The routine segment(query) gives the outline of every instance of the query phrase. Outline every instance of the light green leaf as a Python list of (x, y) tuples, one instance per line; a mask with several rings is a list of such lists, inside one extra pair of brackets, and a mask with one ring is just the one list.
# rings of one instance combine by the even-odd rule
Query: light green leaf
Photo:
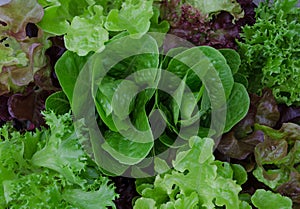
[(108, 184), (108, 180), (104, 181), (98, 190), (94, 191), (83, 191), (79, 189), (67, 189), (67, 190), (63, 192), (62, 198), (66, 201), (75, 206), (79, 209), (93, 209), (97, 208), (101, 209), (105, 209), (110, 206), (114, 209), (116, 209), (116, 207), (113, 201), (117, 196), (112, 185), (106, 185)]
[(153, 199), (147, 198), (140, 198), (138, 199), (137, 199), (135, 203), (133, 208), (136, 209), (157, 209), (157, 207), (155, 207), (155, 201)]
[(203, 14), (210, 14), (210, 15), (221, 12), (222, 11), (226, 11), (230, 13), (231, 15), (237, 19), (242, 18), (244, 15), (244, 13), (239, 3), (235, 0), (221, 0), (223, 1), (216, 0), (208, 1), (210, 2), (203, 0), (188, 0), (185, 2), (189, 3), (199, 10)]
[(90, 12), (91, 14), (87, 16), (83, 16), (79, 17), (77, 16), (73, 18), (70, 27), (69, 27), (65, 36), (65, 42), (66, 48), (77, 53), (79, 56), (83, 56), (87, 55), (90, 51), (97, 52), (101, 52), (104, 48), (104, 43), (109, 40), (109, 35), (107, 31), (102, 26), (104, 22), (103, 9), (101, 6), (95, 5)]
[(266, 191), (262, 189), (258, 189), (251, 198), (253, 205), (259, 209), (271, 208), (274, 209), (292, 209), (292, 202), (290, 198), (282, 196), (279, 194), (272, 193), (271, 191)]
[(144, 34), (149, 30), (150, 26), (150, 20), (153, 14), (152, 8), (153, 0), (138, 1), (140, 0), (126, 0), (122, 5), (122, 7), (120, 11), (113, 9), (109, 12), (105, 26), (106, 29), (112, 31), (120, 31), (127, 30), (130, 34), (135, 35), (139, 37)]

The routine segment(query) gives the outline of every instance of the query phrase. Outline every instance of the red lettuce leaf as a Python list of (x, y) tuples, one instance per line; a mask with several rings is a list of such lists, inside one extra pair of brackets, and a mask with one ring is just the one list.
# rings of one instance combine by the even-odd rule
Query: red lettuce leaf
[(26, 27), (27, 23), (35, 23), (39, 22), (42, 18), (44, 13), (43, 10), (42, 6), (39, 5), (36, 0), (30, 0), (26, 1), (26, 3), (22, 0), (10, 0), (12, 1), (7, 1), (3, 2), (0, 6), (0, 18), (1, 22), (5, 25), (0, 31), (2, 31), (9, 36), (12, 36), (19, 40), (22, 40), (26, 38)]
[(290, 180), (287, 182), (283, 184), (276, 189), (276, 191), (282, 194), (282, 195), (290, 197), (294, 203), (294, 205), (297, 204), (299, 208), (300, 204), (300, 174), (295, 172), (292, 172), (290, 176)]
[(211, 46), (215, 48), (230, 48), (237, 49), (236, 39), (240, 39), (239, 33), (242, 31), (241, 27), (247, 24), (253, 25), (255, 21), (255, 14), (254, 9), (257, 6), (250, 1), (242, 0), (238, 1), (244, 11), (244, 17), (234, 21), (234, 17), (230, 13), (225, 11), (221, 11), (217, 14), (209, 18), (208, 14), (205, 14), (192, 6), (188, 4), (183, 4), (178, 0), (172, 0), (170, 1), (164, 1), (161, 6), (162, 14), (162, 19), (167, 20), (170, 24), (170, 29), (169, 33), (177, 36), (187, 40), (196, 45), (207, 45)]
[(249, 155), (253, 153), (254, 151), (255, 146), (260, 143), (264, 141), (264, 136), (263, 132), (259, 131), (256, 131), (252, 133), (246, 137), (240, 140), (239, 140), (234, 136), (234, 132), (232, 131), (223, 136), (218, 146), (218, 151), (225, 155), (235, 159), (242, 160), (246, 159)]
[(33, 129), (42, 125), (44, 125), (44, 120), (42, 114), (41, 116), (41, 111), (45, 109), (45, 101), (47, 97), (52, 93), (44, 90), (38, 90), (34, 91), (32, 90), (24, 94), (15, 94), (11, 96), (8, 100), (8, 110), (11, 117), (15, 118), (21, 121), (28, 121), (29, 123), (27, 129)]
[(7, 121), (11, 119), (11, 117), (8, 111), (8, 105), (7, 105), (9, 97), (7, 96), (0, 96), (0, 121)]
[(237, 124), (236, 124), (228, 134), (223, 135), (217, 148), (220, 153), (222, 153), (228, 157), (241, 160), (245, 159), (248, 156), (253, 153), (255, 146), (260, 143), (263, 142), (264, 136), (263, 132), (258, 132), (253, 129), (255, 124), (267, 125), (273, 128), (277, 123), (280, 117), (279, 111), (273, 95), (270, 89), (266, 89), (261, 97), (250, 93), (250, 106), (247, 115)]

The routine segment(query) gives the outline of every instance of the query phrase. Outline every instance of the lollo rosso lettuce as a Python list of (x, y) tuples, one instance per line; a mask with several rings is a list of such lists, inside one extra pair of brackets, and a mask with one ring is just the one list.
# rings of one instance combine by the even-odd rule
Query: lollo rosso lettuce
[(254, 10), (255, 6), (251, 1), (247, 0), (231, 1), (227, 0), (223, 1), (198, 1), (188, 0), (184, 1), (174, 0), (164, 0), (161, 4), (162, 18), (170, 23), (170, 28), (169, 33), (178, 36), (191, 42), (196, 45), (208, 45), (217, 48), (230, 48), (237, 49), (236, 39), (240, 38), (239, 34), (241, 31), (241, 27), (247, 24), (251, 25), (255, 22), (254, 15)]

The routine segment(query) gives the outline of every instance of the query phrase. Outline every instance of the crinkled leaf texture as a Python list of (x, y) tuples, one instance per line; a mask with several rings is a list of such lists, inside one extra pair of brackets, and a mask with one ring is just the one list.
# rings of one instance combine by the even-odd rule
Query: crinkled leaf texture
[(3, 208), (56, 208), (60, 209), (69, 208), (83, 209), (87, 208), (92, 209), (96, 207), (105, 209), (108, 206), (115, 208), (113, 201), (117, 196), (114, 191), (113, 185), (108, 182), (108, 178), (103, 176), (95, 165), (91, 163), (81, 146), (81, 141), (85, 140), (84, 136), (75, 131), (72, 122), (71, 115), (68, 113), (57, 117), (53, 112), (45, 113), (46, 121), (50, 128), (33, 132), (25, 132), (23, 135), (16, 131), (8, 124), (0, 129), (0, 134), (1, 138), (0, 145), (0, 207)]
[[(54, 35), (65, 35), (65, 45), (68, 50), (75, 52), (80, 56), (84, 56), (91, 52), (100, 52), (105, 48), (105, 44), (109, 39), (109, 31), (127, 31), (132, 35), (139, 37), (147, 32), (150, 27), (150, 20), (154, 14), (152, 6), (153, 2), (152, 0), (139, 1), (135, 0), (117, 1), (104, 1), (58, 0), (54, 2), (44, 1), (39, 1), (45, 9), (45, 14), (39, 25), (44, 31)], [(167, 27), (165, 22), (163, 26)]]
[(238, 195), (242, 188), (232, 179), (233, 170), (226, 164), (223, 166), (217, 166), (218, 161), (214, 161), (214, 157), (212, 151), (214, 144), (213, 140), (209, 138), (192, 137), (189, 141), (190, 149), (186, 151), (179, 152), (173, 164), (175, 169), (165, 174), (156, 176), (153, 185), (147, 183), (137, 186), (143, 188), (140, 192), (142, 197), (137, 200), (134, 209), (149, 208), (176, 208), (180, 209), (191, 208), (199, 208), (203, 207), (212, 209), (218, 206), (224, 206), (227, 208), (239, 208), (241, 202), (239, 199)]
[(256, 11), (256, 23), (252, 26), (245, 26), (243, 29), (243, 33), (241, 34), (243, 41), (239, 42), (239, 52), (242, 58), (242, 65), (241, 69), (243, 74), (247, 75), (248, 79), (252, 81), (249, 86), (249, 90), (256, 93), (260, 93), (262, 89), (266, 87), (271, 88), (276, 100), (280, 103), (284, 103), (290, 106), (291, 104), (300, 105), (300, 84), (298, 81), (300, 77), (300, 64), (299, 47), (300, 41), (299, 37), (300, 29), (300, 16), (299, 14), (300, 8), (296, 6), (298, 0), (277, 0), (270, 6), (268, 1), (259, 5)]
[(137, 1), (139, 0), (127, 0), (123, 2), (122, 7), (119, 11), (114, 9), (109, 12), (105, 26), (106, 29), (112, 31), (119, 31), (128, 30), (129, 33), (133, 35), (140, 36), (144, 34), (149, 30), (150, 26), (150, 20), (153, 14), (152, 3), (153, 5), (153, 0)]
[(199, 10), (205, 15), (212, 15), (218, 13), (222, 11), (226, 11), (230, 13), (231, 15), (237, 19), (242, 18), (244, 15), (244, 13), (240, 5), (237, 1), (233, 0), (217, 1), (219, 0), (208, 1), (210, 2), (203, 0), (187, 0), (186, 2), (192, 5)]
[[(299, 178), (300, 174), (299, 167), (297, 167), (300, 162), (300, 126), (296, 124), (292, 123), (284, 123), (280, 129), (276, 130), (266, 126), (256, 124), (255, 129), (263, 131), (265, 135), (265, 139), (263, 143), (258, 144), (255, 149), (255, 158), (257, 163), (257, 167), (253, 173), (256, 178), (260, 181), (267, 185), (271, 188), (279, 191), (283, 194), (287, 196), (291, 197), (294, 202), (299, 204), (300, 192), (296, 190), (299, 186)], [(286, 187), (290, 184), (290, 188)], [(269, 165), (272, 168), (268, 168)]]

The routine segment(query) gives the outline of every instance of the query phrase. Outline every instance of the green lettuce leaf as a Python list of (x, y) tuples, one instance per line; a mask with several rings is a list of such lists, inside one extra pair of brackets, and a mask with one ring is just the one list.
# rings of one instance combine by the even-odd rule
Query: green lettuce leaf
[(300, 73), (300, 59), (298, 50), (300, 42), (298, 37), (300, 32), (300, 23), (299, 12), (300, 8), (296, 6), (298, 0), (275, 0), (273, 4), (269, 1), (260, 4), (256, 10), (256, 22), (253, 26), (248, 25), (243, 28), (243, 33), (241, 33), (242, 40), (239, 43), (239, 52), (242, 58), (241, 73), (248, 76), (249, 81), (249, 91), (256, 93), (260, 93), (266, 87), (271, 88), (276, 100), (280, 103), (284, 103), (289, 106), (293, 104), (298, 105), (300, 104), (300, 85), (298, 81)]
[(137, 1), (139, 0), (127, 0), (123, 2), (122, 7), (119, 11), (115, 9), (111, 10), (108, 15), (105, 24), (105, 28), (110, 31), (120, 31), (127, 30), (130, 34), (135, 35), (138, 37), (145, 34), (149, 30), (150, 26), (150, 20), (153, 14), (152, 3), (153, 5), (153, 0)]
[(87, 139), (77, 131), (75, 135), (71, 114), (67, 113), (63, 115), (57, 116), (52, 112), (44, 113), (49, 129), (42, 128), (40, 131), (20, 133), (13, 129), (11, 125), (7, 124), (0, 129), (0, 134), (1, 138), (0, 143), (0, 208), (56, 208), (60, 209), (67, 208), (74, 208), (78, 209), (89, 208), (95, 208), (95, 204), (99, 208), (105, 208), (109, 206), (116, 208), (113, 201), (117, 196), (114, 190), (114, 186), (109, 182), (108, 178), (103, 176), (97, 167), (86, 154), (81, 146), (81, 142)]
[(103, 15), (103, 9), (100, 5), (96, 5), (88, 9), (90, 14), (83, 17), (77, 16), (73, 18), (70, 26), (67, 31), (67, 33), (64, 38), (65, 38), (65, 47), (71, 51), (76, 52), (79, 56), (83, 56), (87, 55), (90, 51), (97, 52), (101, 52), (104, 48), (104, 44), (109, 38), (108, 30), (107, 32), (103, 27), (103, 25), (105, 18)]
[(289, 198), (282, 196), (279, 194), (275, 194), (269, 191), (266, 191), (262, 189), (258, 189), (251, 198), (253, 205), (259, 209), (263, 209), (267, 207), (266, 206), (271, 208), (278, 209), (291, 209), (292, 207), (292, 202)]
[(210, 15), (218, 13), (222, 11), (226, 11), (230, 13), (234, 18), (238, 19), (243, 17), (244, 15), (244, 13), (240, 5), (237, 1), (233, 0), (234, 1), (228, 0), (222, 1), (214, 0), (209, 2), (204, 0), (186, 0), (186, 2), (192, 5), (204, 14), (206, 15)]
[[(218, 206), (224, 206), (227, 208), (239, 208), (240, 202), (238, 195), (242, 188), (232, 179), (233, 175), (233, 169), (229, 166), (224, 167), (215, 165), (215, 163), (219, 164), (218, 161), (214, 161), (214, 157), (212, 151), (214, 143), (212, 139), (206, 138), (192, 137), (189, 142), (190, 146), (189, 150), (180, 152), (173, 163), (174, 169), (168, 173), (156, 176), (155, 180), (152, 186), (146, 183), (140, 193), (143, 196), (136, 201), (135, 209), (139, 209), (143, 205), (149, 207), (150, 205), (159, 208), (197, 208), (199, 207), (214, 208)], [(232, 174), (228, 176), (227, 171)]]

